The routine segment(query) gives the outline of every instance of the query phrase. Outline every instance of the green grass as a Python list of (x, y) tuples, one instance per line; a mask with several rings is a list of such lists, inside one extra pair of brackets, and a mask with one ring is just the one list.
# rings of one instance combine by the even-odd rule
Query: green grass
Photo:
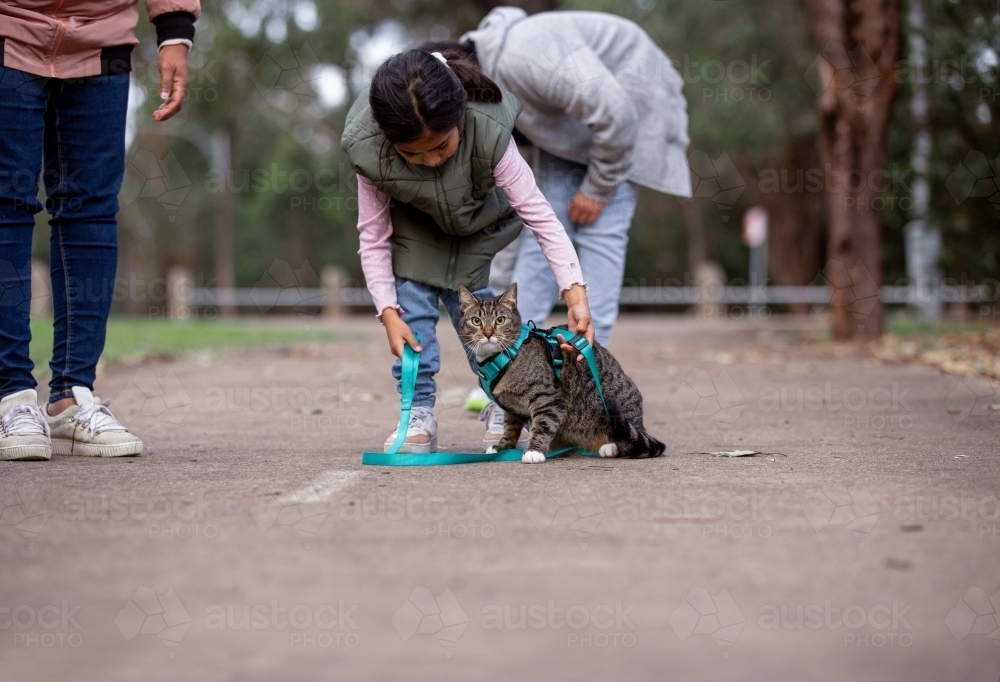
[(943, 320), (935, 324), (922, 320), (906, 309), (901, 311), (886, 312), (885, 331), (894, 335), (903, 337), (916, 336), (929, 336), (934, 337), (944, 334), (957, 334), (961, 335), (985, 331), (991, 327), (988, 323), (976, 320), (965, 321)]
[[(169, 320), (119, 316), (109, 319), (106, 344), (102, 359), (108, 366), (123, 362), (138, 361), (151, 356), (162, 357), (177, 357), (189, 352), (289, 345), (317, 342), (328, 342), (348, 338), (350, 334), (328, 330), (307, 329), (310, 325), (291, 322), (270, 323), (230, 321), (196, 321), (180, 323)], [(39, 370), (46, 370), (52, 354), (53, 331), (51, 318), (33, 318), (31, 323), (32, 339), (30, 350), (32, 359)]]

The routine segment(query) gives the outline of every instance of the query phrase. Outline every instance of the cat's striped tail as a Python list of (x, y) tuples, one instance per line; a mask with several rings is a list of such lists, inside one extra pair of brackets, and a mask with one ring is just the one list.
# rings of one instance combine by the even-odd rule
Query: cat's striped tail
[(659, 441), (650, 435), (645, 430), (635, 426), (624, 416), (618, 403), (614, 399), (606, 398), (606, 402), (612, 423), (611, 434), (614, 441), (618, 445), (619, 457), (628, 458), (636, 458), (659, 457), (665, 450), (665, 444)]

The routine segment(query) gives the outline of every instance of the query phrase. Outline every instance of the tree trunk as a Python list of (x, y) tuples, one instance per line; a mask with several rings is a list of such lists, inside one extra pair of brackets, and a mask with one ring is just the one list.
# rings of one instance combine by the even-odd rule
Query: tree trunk
[(812, 0), (814, 33), (822, 49), (808, 74), (817, 96), (820, 123), (820, 155), (823, 163), (828, 225), (828, 260), (823, 273), (832, 290), (831, 311), (834, 337), (839, 340), (876, 337), (882, 332), (883, 310), (879, 296), (881, 284), (880, 211), (876, 209), (879, 188), (885, 183), (881, 173), (887, 146), (887, 129), (897, 88), (895, 70), (900, 54), (900, 21), (898, 0)]
[(211, 135), (212, 164), (223, 172), (223, 191), (218, 195), (215, 240), (215, 269), (216, 287), (221, 292), (219, 296), (219, 312), (222, 317), (234, 317), (237, 313), (237, 307), (231, 292), (235, 285), (234, 258), (234, 216), (235, 210), (234, 199), (227, 179), (232, 172), (231, 133), (234, 127), (230, 121), (225, 126)]
[[(791, 138), (779, 165), (777, 181), (778, 187), (766, 192), (761, 192), (758, 200), (770, 215), (768, 240), (771, 284), (778, 286), (806, 286), (814, 283), (822, 265), (824, 230), (823, 198), (806, 181), (807, 174), (819, 165), (814, 136)], [(804, 314), (812, 310), (808, 303), (790, 304), (790, 312)]]

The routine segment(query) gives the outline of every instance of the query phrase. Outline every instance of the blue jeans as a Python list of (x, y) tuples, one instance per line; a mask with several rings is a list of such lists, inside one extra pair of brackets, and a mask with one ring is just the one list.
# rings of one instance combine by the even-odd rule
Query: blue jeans
[(69, 80), (45, 78), (0, 66), (0, 288), (0, 398), (36, 386), (32, 371), (34, 366), (29, 356), (32, 234), (36, 215), (43, 208), (37, 197), (40, 176), (47, 196), (46, 207), (51, 217), (50, 262), (54, 318), (54, 339), (50, 403), (70, 396), (73, 385), (93, 389), (98, 359), (103, 351), (117, 265), (117, 229), (118, 195), (124, 171), (124, 148), (129, 79), (128, 73)]
[[(419, 335), (422, 351), (420, 358), (413, 406), (434, 407), (436, 397), (436, 384), (434, 377), (440, 369), (440, 346), (436, 336), (436, 327), (440, 318), (439, 301), (443, 303), (457, 332), (461, 313), (457, 292), (397, 277), (395, 283), (398, 303), (403, 310), (402, 318), (414, 333)], [(397, 382), (397, 391), (401, 391), (401, 362), (398, 358), (393, 364), (392, 373)], [(487, 287), (473, 293), (480, 298), (494, 298), (494, 293)], [(476, 359), (467, 347), (466, 354), (473, 372), (476, 372)]]
[[(586, 166), (540, 152), (541, 162), (538, 177), (539, 187), (578, 250), (583, 276), (589, 287), (588, 295), (597, 341), (606, 346), (609, 342), (611, 330), (617, 319), (628, 241), (628, 233), (636, 207), (637, 187), (627, 180), (618, 186), (597, 220), (588, 226), (576, 226), (568, 218), (567, 211), (570, 201), (577, 192), (586, 173)], [(518, 284), (518, 309), (524, 321), (530, 320), (542, 328), (558, 296), (558, 284), (532, 232), (524, 230), (514, 269), (513, 281)]]

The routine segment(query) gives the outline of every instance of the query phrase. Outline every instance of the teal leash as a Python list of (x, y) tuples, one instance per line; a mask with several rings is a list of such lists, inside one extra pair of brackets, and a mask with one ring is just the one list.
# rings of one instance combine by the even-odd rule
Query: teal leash
[[(515, 449), (509, 449), (494, 453), (459, 453), (447, 452), (425, 453), (399, 453), (405, 439), (412, 409), (420, 356), (409, 344), (405, 344), (401, 369), (401, 407), (396, 439), (388, 452), (362, 452), (362, 465), (397, 466), (427, 466), (467, 464), (485, 462), (498, 462), (521, 461), (522, 451)], [(546, 453), (546, 459), (563, 455), (575, 451), (584, 456), (597, 457), (595, 453), (570, 447)], [(420, 342), (419, 335), (415, 334), (416, 340)]]

